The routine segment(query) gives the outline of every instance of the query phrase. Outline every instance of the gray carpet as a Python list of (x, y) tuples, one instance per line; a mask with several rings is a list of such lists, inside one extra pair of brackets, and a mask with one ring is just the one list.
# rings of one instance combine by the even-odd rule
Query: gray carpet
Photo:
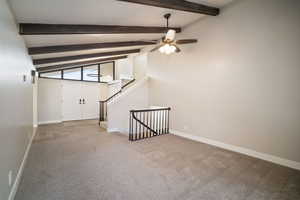
[(15, 200), (197, 200), (258, 200), (262, 199), (283, 200), (300, 200), (300, 172), (264, 161), (204, 144), (188, 140), (172, 135), (165, 135), (131, 143), (125, 135), (115, 133), (110, 135), (98, 127), (96, 121), (87, 121), (69, 122), (60, 124), (40, 126), (33, 144)]

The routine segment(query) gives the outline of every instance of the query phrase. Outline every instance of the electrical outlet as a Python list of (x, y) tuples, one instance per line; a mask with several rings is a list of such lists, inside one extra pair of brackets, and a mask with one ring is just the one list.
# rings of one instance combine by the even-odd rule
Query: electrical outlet
[(27, 76), (25, 75), (23, 75), (23, 82), (26, 82), (27, 78)]
[(10, 188), (12, 184), (12, 170), (10, 170), (8, 174), (8, 184)]

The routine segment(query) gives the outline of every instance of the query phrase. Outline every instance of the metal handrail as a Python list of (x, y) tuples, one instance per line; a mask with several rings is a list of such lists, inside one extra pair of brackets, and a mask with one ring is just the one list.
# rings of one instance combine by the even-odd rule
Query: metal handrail
[(130, 81), (120, 88), (122, 89), (120, 90), (110, 97), (105, 100), (101, 100), (98, 102), (107, 102), (111, 100), (112, 98), (113, 100), (113, 96), (114, 97), (123, 91), (121, 90), (123, 89), (135, 81), (135, 79), (134, 79)]
[(135, 79), (133, 79), (127, 83), (123, 86), (121, 88), (121, 90), (120, 90), (110, 97), (105, 100), (100, 100), (99, 103), (99, 126), (101, 121), (105, 121), (107, 118), (107, 103), (113, 99), (115, 97), (122, 92), (123, 89), (135, 81)]
[(155, 111), (170, 110), (172, 109), (169, 107), (165, 107), (167, 108), (160, 108), (146, 109), (132, 110), (129, 111), (131, 112), (142, 112)]

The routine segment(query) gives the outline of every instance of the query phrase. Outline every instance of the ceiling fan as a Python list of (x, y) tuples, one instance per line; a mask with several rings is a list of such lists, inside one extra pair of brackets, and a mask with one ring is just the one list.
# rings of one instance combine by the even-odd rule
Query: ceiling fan
[(158, 50), (162, 53), (169, 54), (177, 52), (175, 53), (177, 53), (181, 52), (180, 47), (179, 49), (178, 45), (194, 43), (198, 42), (197, 41), (197, 39), (187, 39), (175, 40), (175, 37), (176, 31), (172, 29), (169, 29), (169, 22), (171, 15), (170, 13), (166, 14), (165, 13), (164, 17), (167, 21), (167, 27), (168, 31), (166, 35), (160, 40), (159, 41), (157, 46), (150, 51), (151, 52)]

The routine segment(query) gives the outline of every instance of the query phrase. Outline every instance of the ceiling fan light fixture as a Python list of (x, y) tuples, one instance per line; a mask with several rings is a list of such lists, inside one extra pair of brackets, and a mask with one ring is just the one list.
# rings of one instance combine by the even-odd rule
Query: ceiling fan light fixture
[(166, 44), (161, 47), (159, 49), (160, 52), (168, 55), (174, 53), (176, 51), (176, 47), (172, 45), (168, 44)]
[(170, 48), (173, 53), (176, 51), (176, 47), (172, 45), (171, 44)]
[(149, 51), (152, 52), (159, 50), (158, 51), (163, 54), (167, 54), (167, 55), (177, 52), (175, 53), (180, 53), (181, 51), (181, 49), (177, 46), (180, 45), (185, 44), (196, 43), (197, 41), (197, 39), (187, 39), (175, 40), (176, 31), (172, 29), (169, 29), (169, 19), (171, 15), (170, 13), (166, 14), (165, 13), (164, 17), (167, 21), (166, 31), (167, 30), (168, 30), (165, 36), (158, 40), (158, 44), (154, 48)]
[(163, 46), (159, 48), (160, 53), (165, 53), (165, 46)]

